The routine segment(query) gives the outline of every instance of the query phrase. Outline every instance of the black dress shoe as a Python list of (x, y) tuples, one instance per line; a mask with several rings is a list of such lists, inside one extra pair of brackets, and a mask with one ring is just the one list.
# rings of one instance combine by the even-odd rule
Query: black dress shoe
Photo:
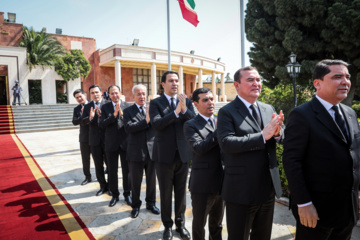
[(110, 202), (109, 204), (109, 208), (110, 207), (116, 206), (115, 205), (119, 200), (119, 198), (117, 197), (113, 197)]
[(172, 229), (170, 228), (165, 228), (164, 232), (163, 233), (163, 240), (171, 240), (173, 237)]
[(191, 236), (190, 238), (190, 234), (186, 228), (182, 227), (178, 228), (176, 228), (176, 230), (180, 235), (183, 240), (190, 240)]
[(125, 201), (127, 204), (127, 205), (131, 206), (132, 204), (132, 200), (130, 196), (125, 196)]
[(154, 214), (159, 215), (160, 214), (160, 210), (154, 205), (152, 206), (148, 205), (147, 204), (146, 209), (149, 210)]
[(89, 183), (93, 181), (90, 179), (86, 179), (80, 184), (83, 185), (87, 185), (85, 184)]
[(131, 216), (132, 218), (136, 218), (139, 214), (139, 208), (134, 208), (131, 212)]
[(107, 192), (109, 190), (106, 188), (101, 188), (96, 194), (96, 196), (99, 196)]

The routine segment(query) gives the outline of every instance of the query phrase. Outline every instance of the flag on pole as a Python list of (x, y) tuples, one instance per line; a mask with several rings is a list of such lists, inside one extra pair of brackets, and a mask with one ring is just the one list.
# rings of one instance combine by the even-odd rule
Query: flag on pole
[(196, 27), (199, 22), (198, 19), (197, 14), (194, 10), (195, 6), (195, 4), (194, 0), (178, 0), (182, 13), (184, 19), (192, 24)]

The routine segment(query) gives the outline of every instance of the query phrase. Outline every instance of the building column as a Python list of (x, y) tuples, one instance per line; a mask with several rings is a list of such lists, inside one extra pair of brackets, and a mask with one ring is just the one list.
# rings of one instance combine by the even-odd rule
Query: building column
[(159, 95), (157, 95), (157, 83), (156, 78), (157, 80), (156, 71), (156, 64), (154, 63), (152, 63), (151, 68), (150, 85), (151, 83), (151, 93), (152, 94), (148, 93), (148, 99), (149, 101), (155, 98), (159, 97)]
[(178, 93), (183, 93), (183, 86), (184, 82), (183, 75), (183, 67), (181, 66), (179, 66), (178, 75), (179, 73), (179, 84)]
[(225, 93), (225, 84), (224, 73), (222, 73), (221, 76), (221, 92), (220, 101), (223, 102), (227, 102), (227, 97)]
[(200, 68), (198, 72), (198, 88), (202, 88), (203, 87), (202, 76), (202, 69)]
[(115, 60), (115, 85), (118, 85), (120, 88), (122, 92), (121, 73), (121, 65), (119, 60)]
[(216, 90), (216, 77), (215, 72), (212, 72), (212, 90), (214, 98), (214, 101), (217, 102), (218, 102), (218, 96)]

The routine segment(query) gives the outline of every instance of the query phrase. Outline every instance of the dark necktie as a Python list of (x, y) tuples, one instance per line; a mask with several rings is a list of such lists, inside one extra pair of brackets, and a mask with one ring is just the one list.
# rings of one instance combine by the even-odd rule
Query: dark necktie
[(141, 111), (140, 112), (142, 116), (145, 116), (145, 114), (143, 106), (141, 106), (139, 107)]
[(256, 107), (255, 109), (254, 105), (251, 105), (250, 107), (252, 110), (252, 114), (254, 118), (260, 127), (261, 127), (261, 119), (258, 113)]
[(174, 109), (175, 111), (176, 107), (174, 103), (174, 98), (172, 98), (174, 97), (170, 98), (171, 102), (171, 107), (173, 111)]
[(338, 126), (342, 132), (346, 140), (348, 140), (348, 137), (346, 129), (345, 121), (340, 113), (339, 107), (335, 105), (333, 106), (332, 107), (332, 108), (335, 112), (335, 120)]
[(208, 122), (213, 129), (215, 129), (213, 123), (213, 122), (210, 117), (208, 120)]

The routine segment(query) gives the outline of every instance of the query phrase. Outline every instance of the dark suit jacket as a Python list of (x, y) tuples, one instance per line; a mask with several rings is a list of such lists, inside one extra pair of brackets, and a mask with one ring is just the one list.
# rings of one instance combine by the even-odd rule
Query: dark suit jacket
[(136, 104), (132, 105), (124, 110), (124, 116), (125, 130), (128, 135), (127, 156), (127, 161), (146, 161), (148, 154), (152, 160), (153, 154), (154, 134), (154, 130), (152, 129), (151, 124), (146, 122), (146, 117), (141, 114)]
[[(241, 204), (261, 204), (269, 201), (274, 186), (277, 197), (282, 196), (279, 173), (277, 168), (276, 149), (276, 140), (272, 138), (265, 142), (260, 128), (242, 101), (237, 96), (235, 100), (220, 109), (218, 116), (218, 139), (220, 147), (224, 154), (225, 176), (222, 191), (222, 196), (225, 201)], [(270, 122), (272, 115), (275, 111), (272, 106), (261, 102), (257, 102), (261, 114), (262, 122), (264, 126)], [(271, 173), (269, 169), (274, 169)]]
[[(119, 145), (123, 151), (126, 151), (127, 145), (127, 135), (124, 128), (124, 118), (119, 115), (116, 117), (114, 117), (114, 108), (112, 100), (101, 107), (101, 117), (99, 123), (100, 127), (105, 128), (105, 151), (115, 151), (118, 149)], [(123, 112), (127, 108), (132, 104), (122, 101), (121, 100), (120, 107)]]
[[(82, 116), (82, 122), (89, 125), (89, 145), (92, 146), (96, 146), (98, 145), (105, 140), (104, 130), (98, 125), (99, 118), (97, 113), (95, 113), (95, 117), (90, 121), (90, 111), (92, 106), (94, 109), (94, 101), (90, 102), (84, 106), (84, 108)], [(104, 99), (102, 99), (100, 106), (104, 106), (102, 105), (108, 102), (108, 101)]]
[(285, 171), (288, 179), (291, 195), (292, 204), (303, 204), (312, 201), (318, 213), (320, 220), (317, 224), (325, 226), (340, 226), (344, 223), (347, 223), (349, 218), (354, 217), (355, 223), (357, 218), (358, 210), (359, 169), (360, 159), (360, 135), (359, 126), (355, 112), (348, 106), (341, 104), (339, 105), (347, 122), (348, 129), (350, 133), (350, 143), (347, 143), (331, 116), (315, 96), (311, 101), (300, 106), (294, 109), (290, 114), (287, 121), (287, 127), (285, 133), (283, 159)]
[(189, 184), (189, 188), (191, 192), (200, 193), (220, 193), (223, 177), (223, 168), (222, 166), (220, 148), (217, 139), (217, 130), (211, 127), (203, 117), (198, 114), (196, 117), (184, 123), (184, 134), (187, 141), (193, 152), (192, 155), (192, 169)]
[(82, 118), (82, 111), (81, 113), (82, 105), (80, 104), (74, 108), (73, 115), (73, 119), (72, 121), (73, 125), (80, 125), (79, 136), (79, 142), (89, 142), (89, 125), (83, 123)]
[(172, 163), (175, 157), (176, 150), (178, 150), (182, 162), (184, 163), (188, 162), (191, 158), (191, 150), (186, 142), (183, 131), (183, 126), (184, 122), (196, 116), (190, 99), (186, 99), (187, 110), (184, 114), (180, 112), (178, 119), (174, 112), (171, 108), (167, 99), (165, 95), (163, 95), (153, 100), (150, 103), (150, 107), (149, 111), (151, 123), (155, 131), (154, 147), (153, 152), (154, 150), (153, 156), (155, 161), (166, 163)]

